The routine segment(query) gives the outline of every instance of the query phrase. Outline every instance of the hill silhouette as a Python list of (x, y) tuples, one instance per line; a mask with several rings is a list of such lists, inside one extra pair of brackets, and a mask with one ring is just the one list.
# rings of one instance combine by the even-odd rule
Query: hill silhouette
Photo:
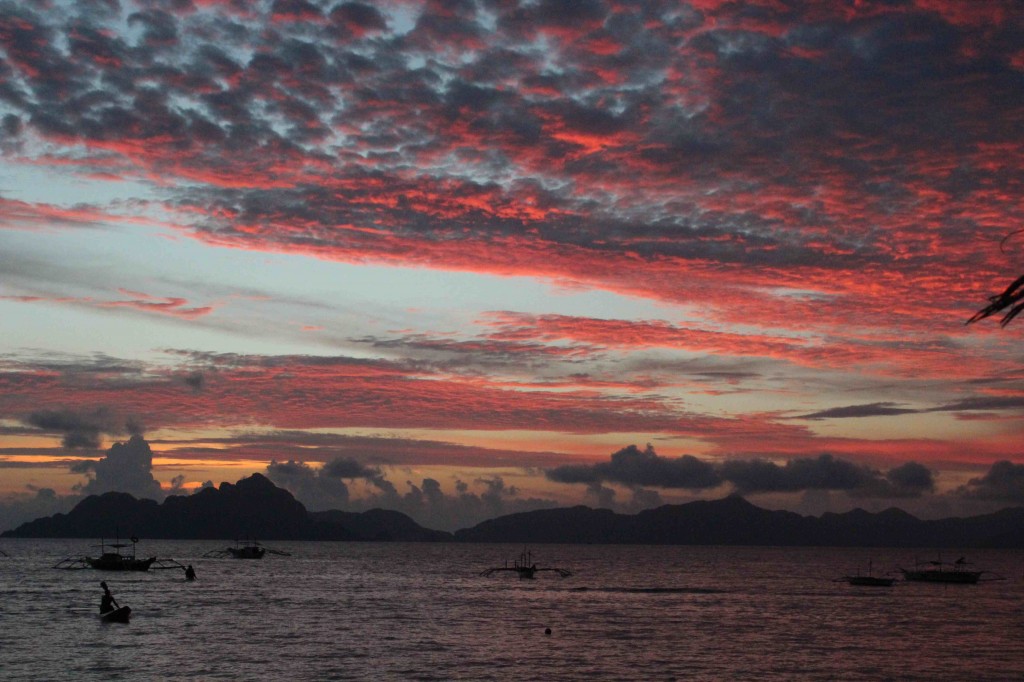
[(35, 520), (3, 533), (3, 537), (109, 537), (117, 528), (124, 538), (133, 535), (149, 538), (180, 539), (222, 539), (257, 538), (264, 540), (413, 540), (451, 539), (449, 534), (422, 528), (402, 513), (378, 510), (357, 514), (327, 512), (323, 514), (311, 513), (287, 491), (274, 485), (268, 478), (257, 473), (234, 484), (222, 483), (218, 488), (208, 487), (187, 496), (170, 496), (161, 504), (122, 493), (113, 492), (87, 497), (69, 512)]
[(122, 493), (109, 493), (87, 497), (66, 514), (37, 519), (3, 533), (3, 537), (109, 537), (116, 529), (125, 537), (180, 539), (237, 539), (246, 537), (269, 540), (432, 541), (539, 543), (825, 546), (967, 547), (1024, 548), (1024, 508), (1011, 508), (987, 515), (926, 521), (894, 508), (875, 514), (860, 509), (811, 517), (791, 512), (765, 510), (738, 496), (659, 507), (630, 515), (581, 506), (525, 512), (498, 517), (452, 533), (424, 528), (401, 512), (379, 509), (359, 513), (339, 511), (310, 512), (288, 492), (258, 473), (237, 482), (203, 489), (189, 496), (170, 496), (161, 504)]
[(493, 519), (454, 533), (456, 541), (476, 542), (734, 545), (805, 546), (982, 547), (1024, 548), (1024, 508), (1013, 508), (982, 516), (924, 521), (894, 507), (876, 514), (859, 509), (840, 514), (828, 513), (820, 517), (803, 516), (792, 512), (764, 510), (737, 496), (730, 496), (723, 499), (662, 506), (632, 515), (617, 514), (605, 509), (591, 509), (583, 506), (519, 513)]

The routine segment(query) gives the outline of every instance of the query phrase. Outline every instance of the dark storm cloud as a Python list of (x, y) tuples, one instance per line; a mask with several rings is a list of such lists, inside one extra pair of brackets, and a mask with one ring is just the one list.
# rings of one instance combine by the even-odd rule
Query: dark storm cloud
[(1024, 464), (1016, 464), (1007, 460), (993, 463), (990, 469), (984, 476), (972, 479), (965, 485), (957, 489), (954, 494), (967, 498), (998, 502), (1004, 504), (1024, 505)]
[(291, 460), (282, 463), (271, 461), (266, 470), (267, 477), (278, 485), (287, 489), (312, 510), (317, 511), (334, 508), (344, 509), (348, 504), (350, 496), (348, 485), (338, 477), (325, 474), (323, 469), (317, 470), (302, 462)]
[(634, 444), (612, 454), (609, 462), (590, 465), (566, 465), (546, 471), (546, 475), (552, 480), (564, 483), (578, 483), (613, 482), (633, 486), (656, 486), (668, 488), (680, 488), (697, 489), (717, 487), (723, 481), (712, 465), (689, 455), (676, 458), (664, 458), (656, 454), (649, 444), (645, 450), (641, 450)]
[(935, 486), (933, 471), (923, 465), (915, 462), (909, 462), (888, 470), (885, 476), (895, 492), (910, 496), (926, 493), (934, 492)]
[(721, 476), (732, 483), (738, 493), (744, 494), (772, 492), (791, 492), (813, 490), (844, 491), (854, 497), (888, 498), (915, 497), (934, 490), (933, 473), (922, 465), (911, 461), (883, 473), (873, 468), (824, 454), (814, 458), (791, 458), (782, 467), (772, 462), (757, 460), (724, 462), (721, 466)]
[(835, 490), (853, 490), (867, 487), (878, 479), (878, 474), (870, 468), (835, 458), (828, 454), (813, 458), (797, 458), (787, 461), (783, 467), (772, 462), (756, 460), (746, 461), (731, 461), (721, 464), (722, 476), (731, 482), (739, 493), (794, 491), (812, 489)]
[[(689, 455), (676, 458), (660, 457), (649, 444), (644, 452), (632, 445), (613, 454), (609, 462), (586, 465), (566, 465), (545, 471), (549, 479), (563, 483), (580, 483), (588, 485), (588, 495), (604, 504), (611, 504), (615, 492), (603, 487), (600, 483), (617, 483), (633, 487), (646, 486), (665, 489), (680, 488), (693, 490), (711, 488), (728, 483), (740, 494), (818, 490), (845, 491), (853, 496), (886, 498), (915, 497), (934, 490), (933, 472), (920, 464), (909, 462), (884, 473), (869, 467), (824, 454), (814, 458), (794, 458), (781, 465), (765, 460), (729, 460), (719, 464), (709, 463)], [(648, 498), (656, 491), (646, 491), (644, 500)]]
[(48, 432), (62, 433), (62, 444), (68, 448), (100, 448), (102, 434), (124, 433), (124, 421), (118, 419), (108, 410), (100, 409), (88, 412), (82, 412), (67, 409), (63, 410), (40, 410), (25, 417), (25, 423)]
[(321, 475), (331, 476), (338, 478), (372, 478), (380, 475), (379, 469), (372, 467), (367, 467), (353, 458), (349, 458), (339, 457), (331, 460), (325, 463), (321, 471)]

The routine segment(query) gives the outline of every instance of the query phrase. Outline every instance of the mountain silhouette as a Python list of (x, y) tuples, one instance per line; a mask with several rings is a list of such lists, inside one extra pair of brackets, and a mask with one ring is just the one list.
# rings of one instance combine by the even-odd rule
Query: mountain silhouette
[(162, 504), (116, 492), (87, 497), (66, 514), (37, 519), (3, 533), (2, 537), (109, 537), (115, 530), (125, 537), (180, 539), (344, 540), (357, 541), (445, 541), (538, 544), (542, 543), (809, 546), (969, 547), (1024, 548), (1024, 507), (1009, 508), (991, 514), (925, 521), (895, 507), (876, 514), (860, 509), (814, 517), (760, 508), (736, 494), (722, 499), (661, 506), (631, 515), (581, 506), (524, 512), (498, 517), (452, 533), (424, 528), (402, 512), (375, 509), (360, 513), (337, 511), (310, 512), (288, 492), (258, 473), (235, 483), (205, 488), (189, 496), (169, 496)]
[(116, 529), (125, 537), (133, 536), (172, 539), (231, 539), (250, 538), (264, 540), (405, 540), (451, 539), (449, 534), (424, 529), (402, 513), (377, 510), (360, 514), (332, 513), (312, 514), (287, 491), (276, 486), (263, 475), (256, 473), (234, 484), (222, 483), (218, 488), (206, 487), (189, 496), (170, 496), (161, 504), (122, 493), (113, 492), (87, 497), (69, 512), (35, 520), (3, 533), (2, 537), (109, 537)]
[(455, 540), (467, 542), (651, 544), (797, 546), (983, 547), (1024, 548), (1024, 508), (1013, 508), (982, 516), (924, 521), (896, 508), (873, 514), (860, 509), (840, 514), (829, 513), (819, 517), (802, 516), (793, 512), (764, 510), (737, 496), (730, 496), (719, 500), (662, 506), (632, 515), (618, 514), (606, 509), (592, 509), (582, 506), (520, 513), (501, 517), (455, 532)]

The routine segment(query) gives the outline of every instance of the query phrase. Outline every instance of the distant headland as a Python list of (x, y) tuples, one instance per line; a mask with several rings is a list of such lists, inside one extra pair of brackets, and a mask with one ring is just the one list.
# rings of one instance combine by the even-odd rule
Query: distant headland
[(113, 492), (87, 497), (67, 513), (37, 519), (0, 534), (11, 538), (109, 537), (116, 527), (123, 537), (135, 536), (156, 539), (224, 539), (374, 541), (432, 542), (439, 541), (471, 542), (708, 545), (1024, 548), (1024, 508), (1018, 507), (975, 517), (922, 520), (895, 508), (875, 514), (860, 510), (814, 517), (760, 508), (735, 495), (717, 500), (664, 506), (630, 515), (581, 506), (525, 512), (503, 516), (452, 533), (424, 528), (401, 512), (377, 509), (359, 513), (339, 511), (310, 512), (290, 494), (258, 473), (234, 483), (205, 488), (189, 496), (170, 496), (162, 503)]

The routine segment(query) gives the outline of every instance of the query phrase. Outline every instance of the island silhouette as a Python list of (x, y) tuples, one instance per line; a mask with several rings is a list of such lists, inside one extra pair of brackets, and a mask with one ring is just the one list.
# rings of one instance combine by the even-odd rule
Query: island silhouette
[(734, 494), (718, 500), (665, 505), (630, 515), (582, 506), (531, 511), (501, 516), (453, 533), (425, 528), (401, 512), (379, 509), (358, 513), (335, 510), (311, 513), (291, 493), (257, 473), (232, 484), (204, 488), (189, 496), (170, 496), (162, 503), (115, 492), (87, 497), (67, 513), (36, 519), (0, 534), (4, 537), (43, 538), (91, 538), (109, 536), (115, 526), (131, 535), (155, 539), (228, 539), (246, 536), (269, 540), (315, 540), (427, 542), (444, 541), (467, 542), (715, 545), (1024, 548), (1024, 506), (978, 516), (923, 520), (895, 507), (875, 514), (859, 509), (844, 513), (827, 513), (819, 517), (763, 509)]

